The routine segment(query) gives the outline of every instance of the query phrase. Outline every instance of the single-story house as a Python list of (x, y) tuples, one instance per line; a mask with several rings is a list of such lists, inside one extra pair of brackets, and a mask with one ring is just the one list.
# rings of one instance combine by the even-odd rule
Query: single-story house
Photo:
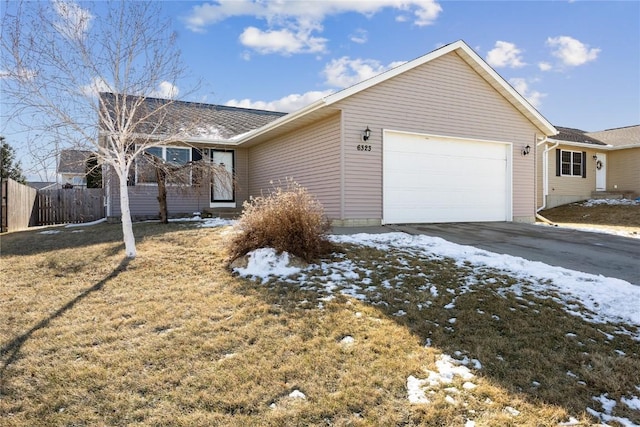
[(537, 204), (539, 210), (596, 197), (638, 197), (640, 193), (640, 125), (632, 126), (596, 132), (586, 132), (582, 130), (556, 126), (560, 133), (539, 143), (538, 152)]
[(59, 183), (64, 187), (86, 188), (87, 184), (88, 162), (93, 154), (91, 151), (71, 149), (62, 149), (59, 155), (57, 172), (59, 176)]
[[(540, 141), (557, 134), (557, 130), (525, 99), (463, 41), (457, 41), (360, 83), (319, 100), (298, 111), (286, 115), (270, 112), (219, 106), (192, 105), (193, 109), (211, 114), (210, 129), (185, 139), (184, 143), (156, 149), (158, 156), (187, 161), (203, 156), (228, 167), (237, 184), (231, 189), (214, 182), (187, 192), (177, 190), (168, 197), (169, 214), (176, 215), (206, 210), (240, 209), (244, 201), (269, 189), (280, 180), (291, 178), (317, 196), (334, 225), (372, 225), (404, 223), (487, 221), (534, 221), (537, 207), (536, 192), (536, 152)], [(158, 209), (153, 179), (137, 172), (131, 179), (130, 195), (131, 213), (136, 217), (157, 216)], [(120, 216), (117, 184), (107, 178), (108, 216)]]

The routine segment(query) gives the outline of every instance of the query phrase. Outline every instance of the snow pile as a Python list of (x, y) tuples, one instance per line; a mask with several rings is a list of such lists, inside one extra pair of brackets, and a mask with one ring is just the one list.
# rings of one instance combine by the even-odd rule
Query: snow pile
[(582, 206), (587, 207), (591, 207), (599, 205), (640, 205), (640, 201), (632, 199), (590, 199), (582, 202)]
[(247, 267), (238, 267), (233, 269), (243, 277), (256, 278), (261, 278), (264, 284), (271, 276), (286, 276), (298, 273), (302, 270), (297, 267), (289, 267), (289, 255), (286, 251), (278, 255), (275, 250), (271, 248), (262, 248), (253, 251), (248, 254), (249, 257)]
[[(470, 380), (476, 376), (466, 366), (462, 366), (461, 361), (456, 360), (448, 355), (440, 355), (436, 362), (436, 371), (426, 370), (428, 377), (424, 379), (419, 379), (413, 376), (409, 376), (407, 380), (408, 399), (412, 403), (430, 403), (426, 393), (435, 394), (436, 390), (440, 388), (444, 385), (450, 385), (456, 377), (460, 377), (465, 382), (463, 386), (464, 390), (470, 390), (476, 387)], [(455, 400), (450, 394), (459, 394), (459, 389), (450, 387), (445, 389), (449, 403), (455, 404)]]
[(297, 390), (293, 390), (288, 396), (291, 398), (296, 399), (306, 399), (306, 395), (299, 390), (295, 389)]

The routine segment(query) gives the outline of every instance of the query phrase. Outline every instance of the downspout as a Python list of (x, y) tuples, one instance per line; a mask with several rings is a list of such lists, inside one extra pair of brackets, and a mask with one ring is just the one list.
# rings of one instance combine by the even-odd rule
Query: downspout
[[(554, 144), (545, 148), (542, 155), (543, 167), (543, 202), (541, 207), (536, 210), (536, 218), (548, 224), (555, 225), (550, 221), (538, 213), (546, 208), (546, 199), (549, 193), (548, 186), (548, 180), (549, 182), (548, 173), (548, 166), (549, 164), (548, 153), (559, 145), (559, 142), (555, 142)], [(545, 136), (537, 145), (538, 146), (548, 143), (548, 137)]]

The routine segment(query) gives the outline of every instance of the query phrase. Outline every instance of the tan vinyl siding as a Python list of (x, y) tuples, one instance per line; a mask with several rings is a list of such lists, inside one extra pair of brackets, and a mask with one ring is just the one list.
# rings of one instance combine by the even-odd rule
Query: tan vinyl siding
[[(167, 202), (169, 216), (181, 216), (188, 215), (208, 209), (210, 205), (210, 178), (205, 178), (201, 186), (183, 187), (167, 187)], [(154, 218), (159, 217), (159, 209), (157, 188), (156, 184), (139, 184), (134, 186), (129, 186), (130, 210), (133, 218), (139, 219), (144, 218)], [(235, 153), (235, 172), (236, 186), (235, 195), (237, 208), (241, 208), (243, 201), (248, 198), (248, 149), (233, 149)], [(121, 216), (120, 202), (117, 178), (116, 174), (111, 172), (112, 181), (110, 186), (111, 216), (116, 217)], [(219, 147), (207, 147), (213, 149), (230, 149), (224, 145)]]
[[(208, 207), (208, 188), (190, 189), (179, 189), (175, 187), (167, 187), (167, 207), (169, 216), (179, 216), (190, 215), (195, 212), (199, 212)], [(159, 217), (159, 208), (157, 186), (153, 185), (138, 185), (129, 187), (129, 192), (130, 208), (132, 217), (138, 219)], [(121, 216), (119, 195), (117, 193), (113, 205), (112, 216)]]
[(255, 196), (261, 195), (261, 191), (267, 191), (280, 181), (284, 182), (285, 178), (291, 178), (314, 194), (323, 205), (326, 213), (330, 218), (340, 218), (340, 113), (336, 114), (328, 118), (249, 149), (249, 194)]
[(640, 196), (640, 148), (632, 148), (628, 149), (607, 151), (607, 190), (612, 191), (632, 191)]
[[(560, 205), (576, 201), (589, 199), (596, 186), (596, 164), (592, 157), (599, 151), (594, 149), (563, 145), (562, 144), (549, 152), (549, 183), (547, 203), (547, 208), (551, 208)], [(579, 176), (556, 176), (557, 149), (568, 151), (581, 152), (586, 152), (586, 179)]]
[[(344, 144), (345, 160), (344, 195), (345, 201), (344, 218), (382, 218), (382, 129), (387, 129), (446, 136), (507, 142), (513, 144), (513, 219), (533, 219), (535, 212), (535, 182), (534, 177), (536, 128), (504, 98), (454, 52), (436, 59), (340, 101), (335, 106), (344, 110)], [(372, 130), (372, 136), (368, 142), (373, 148), (371, 152), (357, 151), (357, 145), (362, 143), (360, 137), (361, 132), (368, 125)], [(533, 147), (530, 156), (521, 156), (521, 149), (527, 145)]]
[(235, 196), (237, 208), (241, 208), (244, 201), (248, 200), (249, 194), (248, 167), (249, 151), (246, 149), (235, 149), (235, 187)]

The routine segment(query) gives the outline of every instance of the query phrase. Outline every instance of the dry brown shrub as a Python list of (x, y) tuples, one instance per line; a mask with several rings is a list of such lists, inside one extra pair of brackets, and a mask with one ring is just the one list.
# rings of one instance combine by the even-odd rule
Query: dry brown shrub
[(246, 254), (252, 250), (268, 247), (280, 252), (284, 251), (310, 262), (332, 251), (332, 246), (327, 238), (327, 234), (330, 229), (330, 224), (324, 213), (323, 205), (303, 187), (291, 179), (286, 179), (284, 188), (278, 185), (266, 195), (259, 196), (245, 202), (243, 206), (244, 210), (236, 226), (238, 232), (232, 239), (229, 250), (231, 257), (231, 261)]

